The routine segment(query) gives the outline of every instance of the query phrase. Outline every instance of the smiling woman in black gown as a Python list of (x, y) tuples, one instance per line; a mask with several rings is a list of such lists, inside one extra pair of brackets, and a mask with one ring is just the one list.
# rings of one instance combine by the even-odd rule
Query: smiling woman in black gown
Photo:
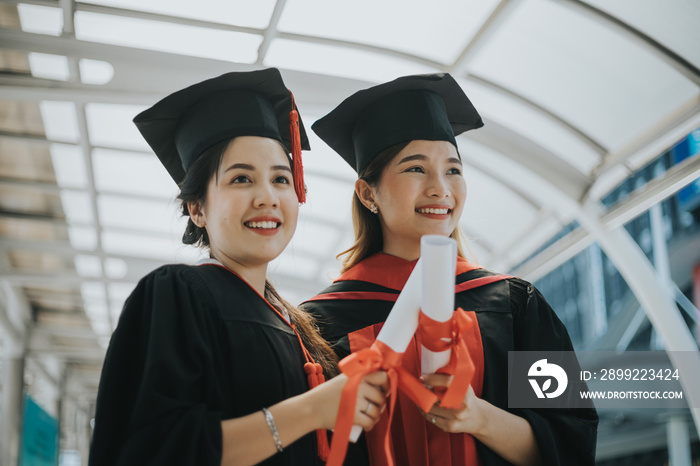
[[(324, 369), (332, 369), (333, 353), (319, 334), (311, 317), (280, 298), (266, 277), (268, 263), (284, 251), (295, 230), (299, 207), (305, 196), (300, 162), (301, 148), (309, 146), (292, 98), (276, 69), (244, 73), (229, 73), (176, 92), (134, 118), (135, 123), (175, 181), (180, 184), (183, 212), (189, 219), (183, 242), (207, 246), (211, 258), (197, 265), (165, 265), (143, 278), (126, 302), (107, 352), (97, 400), (94, 436), (90, 456), (90, 465), (213, 465), (226, 464), (321, 465), (327, 441), (324, 429), (333, 427), (344, 380), (343, 376), (322, 384)], [(374, 425), (385, 402), (386, 374), (379, 372), (368, 375), (361, 384), (354, 421), (368, 430)]]

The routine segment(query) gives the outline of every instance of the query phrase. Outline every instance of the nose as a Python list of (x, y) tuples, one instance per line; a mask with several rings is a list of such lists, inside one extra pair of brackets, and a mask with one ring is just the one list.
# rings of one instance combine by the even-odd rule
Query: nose
[(446, 180), (444, 176), (437, 174), (429, 177), (426, 193), (429, 197), (441, 199), (450, 197), (450, 192), (449, 185)]
[(255, 195), (253, 201), (254, 207), (258, 208), (265, 207), (278, 207), (279, 203), (279, 199), (272, 183), (258, 183), (255, 189)]

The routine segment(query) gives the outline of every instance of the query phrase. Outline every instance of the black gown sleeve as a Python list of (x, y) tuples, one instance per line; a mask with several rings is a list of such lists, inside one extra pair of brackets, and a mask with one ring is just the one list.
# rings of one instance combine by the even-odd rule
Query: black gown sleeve
[(98, 392), (94, 433), (89, 465), (132, 465), (136, 464), (167, 465), (181, 464), (220, 465), (222, 451), (221, 412), (208, 406), (204, 401), (204, 393), (220, 382), (216, 377), (221, 363), (216, 351), (222, 336), (215, 304), (207, 287), (198, 276), (185, 266), (166, 266), (151, 273), (140, 282), (126, 303), (108, 349)]
[[(544, 466), (594, 465), (598, 418), (595, 408), (586, 409), (521, 409), (517, 414), (525, 418), (530, 423), (537, 441)], [(513, 310), (514, 323), (515, 349), (521, 351), (573, 351), (574, 349), (566, 328), (540, 293), (532, 284), (519, 280), (511, 280), (511, 303)]]

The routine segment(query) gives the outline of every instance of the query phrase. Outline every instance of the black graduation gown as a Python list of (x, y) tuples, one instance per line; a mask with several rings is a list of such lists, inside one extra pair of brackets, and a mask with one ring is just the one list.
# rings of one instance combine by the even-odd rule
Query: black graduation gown
[[(456, 293), (455, 306), (475, 313), (481, 335), (483, 350), (483, 381), (481, 398), (498, 407), (528, 419), (538, 443), (544, 465), (570, 466), (594, 464), (598, 417), (594, 409), (557, 410), (553, 409), (508, 409), (507, 389), (508, 383), (508, 351), (572, 351), (573, 347), (565, 327), (539, 292), (529, 282), (513, 277)], [(327, 288), (301, 306), (316, 316), (323, 336), (332, 343), (340, 359), (350, 354), (349, 334), (385, 321), (395, 302), (378, 298), (384, 293), (398, 295), (414, 264), (381, 253), (364, 260), (372, 260), (372, 268), (364, 268), (362, 273), (347, 272)], [(483, 466), (503, 465), (510, 464), (484, 445), (476, 441), (478, 457)], [(367, 464), (366, 444), (362, 441), (350, 446), (346, 464), (360, 465)], [(457, 286), (473, 280), (497, 275), (487, 270), (478, 268), (455, 276)], [(377, 284), (391, 282), (391, 288)], [(350, 274), (353, 280), (343, 279)], [(394, 448), (401, 448), (395, 440)]]
[[(222, 446), (221, 420), (247, 415), (308, 390), (307, 378), (303, 368), (306, 361), (294, 332), (243, 279), (221, 266), (208, 264), (198, 266), (170, 265), (159, 268), (142, 279), (126, 302), (106, 355), (97, 399), (95, 425), (89, 464), (93, 466), (146, 464), (153, 465), (220, 465)], [(317, 455), (315, 436), (313, 432), (261, 463), (268, 465), (306, 465), (322, 464)]]

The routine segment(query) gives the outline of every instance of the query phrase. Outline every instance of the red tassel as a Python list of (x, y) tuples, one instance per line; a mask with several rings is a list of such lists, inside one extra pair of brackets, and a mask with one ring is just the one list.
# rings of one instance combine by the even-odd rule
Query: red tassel
[[(317, 363), (306, 362), (304, 366), (304, 369), (307, 374), (310, 389), (312, 389), (325, 381), (322, 366)], [(327, 461), (330, 450), (326, 429), (316, 429), (317, 447), (317, 451), (320, 458), (325, 462)]]
[(303, 204), (306, 200), (303, 171), (303, 167), (301, 157), (301, 142), (299, 122), (299, 118), (294, 101), (294, 97), (292, 93), (292, 109), (289, 114), (290, 128), (291, 148), (293, 168), (294, 185), (299, 203)]
[(325, 429), (316, 430), (317, 446), (317, 453), (319, 457), (323, 462), (327, 462), (329, 456), (330, 450), (328, 441), (327, 432)]

